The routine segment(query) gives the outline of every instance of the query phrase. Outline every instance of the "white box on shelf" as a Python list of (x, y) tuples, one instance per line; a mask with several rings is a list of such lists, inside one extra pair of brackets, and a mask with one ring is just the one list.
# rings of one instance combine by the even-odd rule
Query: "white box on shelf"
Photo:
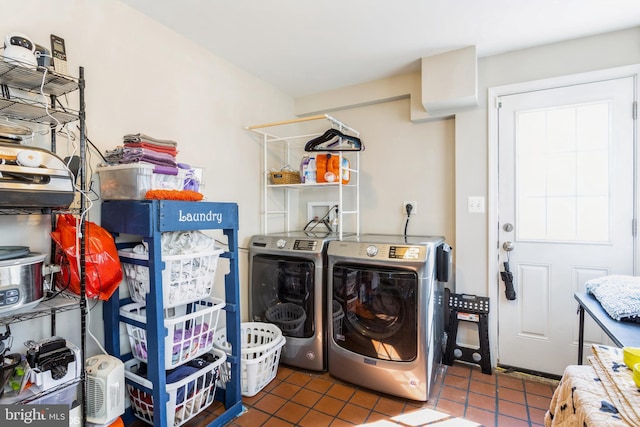
[(182, 190), (187, 176), (187, 171), (183, 169), (177, 169), (177, 175), (173, 175), (153, 172), (155, 168), (154, 164), (139, 163), (134, 164), (128, 164), (97, 167), (96, 170), (99, 174), (101, 199), (106, 200), (144, 200), (147, 190)]

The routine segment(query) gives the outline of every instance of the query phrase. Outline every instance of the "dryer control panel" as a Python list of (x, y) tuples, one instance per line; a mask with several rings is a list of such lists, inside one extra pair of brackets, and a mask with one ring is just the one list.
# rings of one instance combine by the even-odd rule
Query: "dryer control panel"
[(295, 240), (293, 248), (294, 250), (311, 251), (315, 251), (317, 247), (317, 241), (313, 240)]

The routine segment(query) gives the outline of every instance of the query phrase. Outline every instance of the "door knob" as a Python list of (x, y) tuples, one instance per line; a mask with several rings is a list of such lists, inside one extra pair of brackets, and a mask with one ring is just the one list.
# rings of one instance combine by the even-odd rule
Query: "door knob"
[(514, 245), (511, 241), (507, 241), (503, 243), (502, 247), (505, 251), (509, 252), (513, 250), (514, 249)]

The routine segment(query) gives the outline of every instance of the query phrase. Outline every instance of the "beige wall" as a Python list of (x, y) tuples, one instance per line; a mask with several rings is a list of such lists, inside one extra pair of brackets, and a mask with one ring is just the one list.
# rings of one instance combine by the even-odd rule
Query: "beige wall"
[[(293, 117), (293, 100), (266, 83), (237, 68), (120, 2), (111, 0), (25, 0), (18, 2), (5, 2), (0, 19), (0, 26), (4, 32), (17, 31), (26, 34), (38, 44), (49, 46), (49, 35), (53, 33), (65, 38), (70, 73), (76, 74), (79, 66), (85, 66), (87, 123), (88, 137), (102, 152), (120, 145), (124, 134), (141, 132), (155, 137), (177, 140), (179, 150), (178, 161), (206, 168), (205, 196), (212, 201), (231, 201), (239, 203), (240, 219), (240, 244), (245, 247), (249, 236), (259, 232), (260, 171), (258, 167), (261, 152), (258, 145), (246, 138), (245, 125)], [(28, 244), (33, 250), (47, 252), (49, 247), (48, 217), (0, 217), (3, 245)], [(15, 338), (13, 351), (23, 351), (22, 344), (27, 338), (36, 340), (51, 335), (47, 318), (11, 325)], [(58, 333), (73, 340), (78, 340), (78, 312), (61, 313)], [(101, 304), (91, 301), (90, 329), (101, 341), (102, 333)], [(242, 297), (246, 299), (246, 251), (240, 261)], [(88, 219), (99, 223), (99, 202), (95, 202)], [(61, 156), (66, 155), (66, 141), (58, 139)], [(93, 339), (87, 342), (90, 355), (97, 351)], [(101, 159), (94, 152), (90, 158), (92, 167)], [(69, 101), (77, 106), (76, 95), (69, 95)], [(42, 136), (40, 144), (47, 145), (49, 136)], [(246, 300), (242, 308), (246, 313)]]

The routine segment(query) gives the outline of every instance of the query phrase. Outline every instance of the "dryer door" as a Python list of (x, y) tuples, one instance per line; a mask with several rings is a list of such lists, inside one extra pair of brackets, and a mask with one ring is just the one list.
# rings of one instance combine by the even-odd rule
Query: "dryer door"
[(332, 276), (333, 340), (339, 346), (352, 352), (372, 358), (395, 361), (413, 361), (417, 354), (417, 297), (418, 277), (415, 271), (403, 269), (389, 269), (358, 265), (336, 264), (333, 269)]
[(265, 255), (257, 255), (252, 258), (251, 269), (250, 309), (252, 321), (269, 322), (277, 325), (286, 336), (306, 338), (314, 336), (314, 305), (313, 301), (315, 264), (312, 260), (289, 257)]

